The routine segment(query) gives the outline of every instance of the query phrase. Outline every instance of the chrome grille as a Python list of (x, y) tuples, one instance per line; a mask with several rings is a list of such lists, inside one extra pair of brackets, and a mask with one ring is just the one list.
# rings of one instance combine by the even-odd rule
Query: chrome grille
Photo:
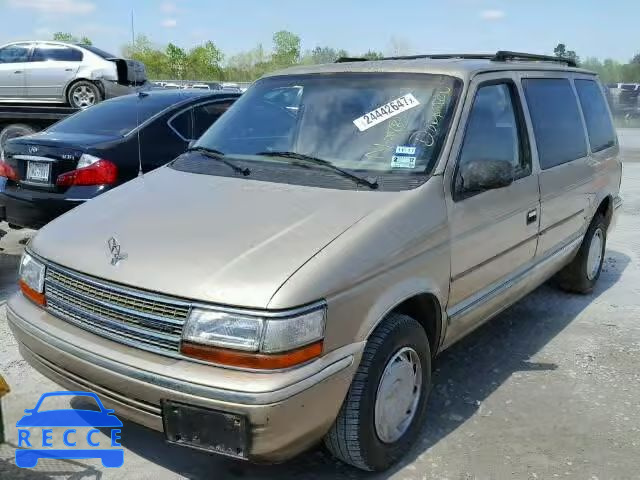
[(86, 330), (119, 342), (164, 353), (177, 354), (183, 325), (190, 311), (190, 304), (111, 284), (54, 266), (48, 264), (45, 277), (45, 294), (49, 311), (59, 317)]

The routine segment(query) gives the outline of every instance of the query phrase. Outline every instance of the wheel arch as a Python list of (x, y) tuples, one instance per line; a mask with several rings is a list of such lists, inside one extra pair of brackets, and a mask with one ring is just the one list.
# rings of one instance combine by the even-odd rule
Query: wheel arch
[(390, 313), (401, 313), (409, 316), (418, 322), (423, 328), (427, 334), (429, 341), (432, 356), (435, 357), (439, 350), (444, 333), (445, 324), (442, 304), (436, 289), (421, 289), (395, 297), (394, 301), (388, 303), (386, 308), (375, 309), (376, 313), (373, 321), (367, 322), (369, 326), (361, 337), (366, 341), (373, 332)]
[(104, 89), (101, 82), (93, 80), (89, 78), (83, 77), (78, 77), (69, 81), (65, 87), (63, 91), (64, 92), (63, 97), (67, 102), (70, 89), (76, 84), (81, 81), (85, 81), (94, 84), (100, 93), (103, 100), (105, 98), (105, 94)]
[(594, 217), (599, 214), (601, 214), (604, 216), (607, 227), (610, 225), (613, 214), (614, 203), (611, 195), (606, 195), (599, 201), (598, 206), (594, 214)]

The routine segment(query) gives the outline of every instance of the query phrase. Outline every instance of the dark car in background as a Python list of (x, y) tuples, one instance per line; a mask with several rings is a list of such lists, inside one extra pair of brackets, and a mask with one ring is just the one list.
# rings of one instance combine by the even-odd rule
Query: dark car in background
[(0, 164), (0, 221), (5, 220), (13, 227), (38, 228), (74, 207), (137, 176), (141, 172), (147, 172), (163, 165), (185, 151), (191, 141), (200, 137), (238, 98), (240, 94), (197, 90), (153, 91), (124, 96), (109, 100), (77, 113), (36, 134), (7, 141)]

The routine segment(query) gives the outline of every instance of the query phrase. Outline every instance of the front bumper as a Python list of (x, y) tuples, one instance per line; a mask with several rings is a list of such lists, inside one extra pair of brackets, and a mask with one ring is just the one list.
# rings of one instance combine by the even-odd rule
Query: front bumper
[(295, 369), (269, 373), (244, 371), (170, 358), (132, 348), (100, 337), (68, 324), (28, 301), (20, 292), (12, 297), (7, 306), (7, 317), (24, 359), (46, 376), (68, 389), (95, 391), (107, 407), (115, 409), (118, 415), (159, 431), (163, 430), (162, 401), (172, 401), (238, 415), (247, 419), (249, 430), (248, 460), (276, 462), (285, 460), (317, 443), (329, 429), (337, 415), (358, 365), (364, 344), (353, 344), (329, 353), (319, 359)]

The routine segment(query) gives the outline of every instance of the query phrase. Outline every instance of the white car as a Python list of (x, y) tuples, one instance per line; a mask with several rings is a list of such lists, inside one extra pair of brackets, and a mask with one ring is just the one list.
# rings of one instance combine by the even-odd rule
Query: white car
[(10, 43), (0, 47), (0, 102), (59, 103), (67, 103), (74, 108), (87, 108), (105, 99), (133, 92), (134, 87), (145, 84), (146, 76), (144, 64), (137, 61), (123, 59), (89, 45), (49, 41), (24, 41)]

